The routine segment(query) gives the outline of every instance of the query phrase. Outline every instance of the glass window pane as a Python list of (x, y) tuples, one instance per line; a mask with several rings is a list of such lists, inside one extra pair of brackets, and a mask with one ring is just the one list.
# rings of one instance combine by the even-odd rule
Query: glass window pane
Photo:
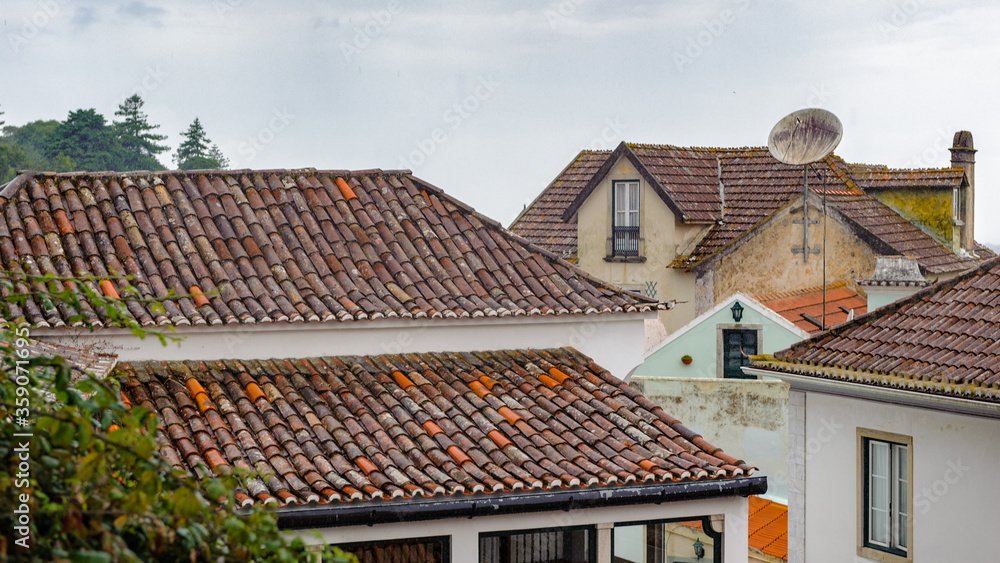
[(896, 545), (902, 548), (906, 548), (908, 543), (907, 539), (908, 505), (908, 447), (903, 445), (894, 445), (896, 482), (895, 487), (896, 499), (894, 512)]
[(869, 441), (869, 540), (880, 545), (889, 545), (889, 444), (882, 442), (873, 441)]

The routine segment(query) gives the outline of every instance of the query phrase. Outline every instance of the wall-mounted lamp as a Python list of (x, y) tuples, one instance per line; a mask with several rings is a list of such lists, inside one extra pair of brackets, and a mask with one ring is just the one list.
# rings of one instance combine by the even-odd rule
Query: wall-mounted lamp
[(733, 305), (731, 309), (732, 315), (734, 322), (738, 324), (741, 322), (744, 308), (740, 304), (737, 300)]
[(693, 545), (695, 557), (699, 560), (703, 559), (705, 554), (705, 550), (704, 545), (700, 542), (700, 538), (696, 538), (696, 540)]

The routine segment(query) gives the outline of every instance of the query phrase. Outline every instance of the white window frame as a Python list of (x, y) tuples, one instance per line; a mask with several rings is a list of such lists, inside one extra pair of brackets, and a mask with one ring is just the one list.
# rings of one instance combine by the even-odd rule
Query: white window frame
[[(912, 520), (913, 476), (912, 437), (876, 430), (858, 428), (858, 555), (885, 563), (898, 563), (912, 561), (913, 524)], [(879, 449), (886, 454), (884, 475), (877, 475), (873, 466)], [(873, 539), (875, 526), (880, 518), (888, 535), (885, 539)], [(885, 486), (881, 488), (875, 486), (876, 479), (885, 479)], [(878, 504), (886, 508), (881, 509), (876, 506), (875, 500), (882, 500)], [(880, 488), (880, 499), (873, 498)]]
[[(617, 180), (613, 182), (614, 214), (612, 222), (613, 226), (624, 227), (640, 227), (640, 184), (639, 180)], [(619, 193), (623, 193), (624, 206), (620, 205)], [(623, 219), (621, 222), (619, 216)]]

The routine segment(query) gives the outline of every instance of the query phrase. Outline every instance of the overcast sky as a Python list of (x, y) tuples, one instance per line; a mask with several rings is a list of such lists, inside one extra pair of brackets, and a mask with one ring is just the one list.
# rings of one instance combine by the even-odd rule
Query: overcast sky
[(830, 2), (735, 0), (719, 2), (599, 2), (591, 0), (420, 3), (403, 0), (359, 2), (232, 0), (163, 1), (3, 0), (3, 43), (0, 47), (0, 106), (7, 124), (18, 125), (37, 119), (65, 119), (71, 109), (95, 108), (110, 120), (118, 104), (133, 92), (143, 96), (151, 121), (160, 124), (172, 148), (195, 116), (237, 168), (412, 169), (414, 173), (506, 225), (584, 148), (614, 148), (621, 140), (687, 146), (763, 146), (774, 123), (789, 112), (808, 106), (831, 110), (844, 122), (844, 137), (836, 153), (848, 161), (904, 166), (947, 167), (952, 136), (960, 128), (973, 131), (977, 153), (976, 236), (982, 242), (999, 243), (1000, 119), (1000, 5), (990, 0), (853, 0)]

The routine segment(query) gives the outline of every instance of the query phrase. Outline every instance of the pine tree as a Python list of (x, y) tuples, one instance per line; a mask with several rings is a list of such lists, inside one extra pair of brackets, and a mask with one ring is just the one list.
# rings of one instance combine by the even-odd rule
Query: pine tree
[(115, 121), (113, 127), (124, 153), (119, 169), (124, 170), (161, 170), (165, 168), (156, 158), (157, 154), (167, 151), (169, 147), (157, 143), (168, 137), (152, 132), (160, 126), (148, 123), (148, 117), (142, 110), (144, 102), (139, 95), (135, 94), (125, 100), (119, 107), (114, 115), (122, 117), (122, 121)]
[(53, 159), (62, 155), (73, 159), (81, 170), (99, 171), (120, 169), (119, 164), (122, 158), (123, 150), (112, 130), (107, 124), (103, 115), (97, 113), (95, 109), (81, 109), (70, 112), (66, 121), (59, 123), (50, 133), (44, 143), (45, 158)]
[(212, 142), (208, 139), (204, 129), (197, 116), (187, 130), (181, 134), (184, 139), (178, 148), (174, 158), (175, 162), (179, 168), (184, 169), (189, 160), (198, 157), (208, 157), (209, 143)]
[(224, 155), (216, 144), (213, 143), (207, 154), (208, 158), (216, 161), (220, 170), (228, 169), (230, 164), (229, 159)]

